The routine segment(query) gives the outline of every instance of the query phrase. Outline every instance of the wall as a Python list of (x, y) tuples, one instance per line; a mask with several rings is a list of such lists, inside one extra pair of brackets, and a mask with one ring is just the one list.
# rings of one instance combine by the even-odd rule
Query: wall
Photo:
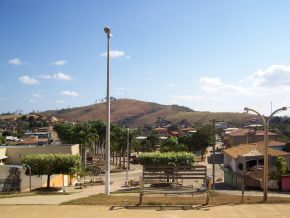
[(6, 146), (6, 156), (8, 156), (7, 161), (8, 164), (21, 164), (21, 158), (26, 155), (31, 154), (70, 154), (75, 155), (79, 154), (79, 145), (77, 144), (75, 145), (58, 145), (38, 146)]
[(285, 191), (290, 192), (290, 176), (283, 176), (282, 179), (282, 191)]
[[(0, 187), (0, 192), (4, 191), (8, 192), (10, 187), (10, 183), (12, 177), (14, 179), (13, 184), (14, 187), (9, 191), (18, 191), (24, 192), (25, 191), (29, 191), (30, 185), (30, 176), (25, 174), (25, 169), (21, 167), (12, 165), (2, 165), (4, 166), (0, 166), (0, 180), (2, 181)], [(50, 186), (53, 187), (63, 187), (64, 185), (69, 186), (72, 182), (72, 178), (71, 180), (70, 176), (65, 175), (66, 178), (67, 176), (67, 184), (64, 184), (64, 175), (60, 174), (61, 175), (52, 175), (50, 181)], [(43, 175), (45, 176), (32, 176), (31, 179), (31, 185), (32, 189), (43, 187), (47, 187), (47, 176)], [(11, 174), (11, 169), (15, 169), (12, 171), (18, 170), (17, 175), (15, 173)], [(3, 188), (3, 187), (5, 183), (6, 187)], [(10, 181), (6, 181), (9, 180), (10, 178)]]
[(232, 172), (228, 168), (224, 168), (224, 183), (228, 184), (233, 186), (234, 185), (233, 180), (234, 180), (233, 178), (234, 176)]
[(236, 172), (236, 160), (228, 155), (224, 153), (224, 166), (227, 167), (234, 172)]
[[(231, 146), (236, 146), (241, 144), (256, 143), (264, 141), (264, 136), (262, 135), (258, 135), (246, 134), (248, 135), (238, 136), (229, 136), (229, 137), (228, 141)], [(277, 141), (278, 137), (275, 135), (269, 135), (269, 141)]]

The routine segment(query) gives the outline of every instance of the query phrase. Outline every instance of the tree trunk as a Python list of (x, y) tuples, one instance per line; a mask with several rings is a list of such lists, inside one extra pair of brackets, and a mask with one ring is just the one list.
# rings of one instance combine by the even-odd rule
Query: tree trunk
[(47, 175), (47, 189), (51, 188), (50, 187), (50, 176), (52, 175)]
[(98, 154), (97, 153), (97, 143), (95, 141), (94, 146), (94, 155)]
[(121, 156), (121, 154), (119, 154), (119, 167), (121, 168), (122, 161)]
[(127, 160), (128, 162), (127, 161), (129, 171), (130, 169), (130, 148), (129, 151), (129, 159)]
[(204, 154), (204, 149), (201, 149), (201, 162), (203, 162)]
[(123, 150), (122, 154), (123, 152), (122, 157), (123, 155), (123, 169), (127, 168), (125, 167), (126, 165), (125, 166), (126, 160), (126, 156), (127, 156), (125, 151)]

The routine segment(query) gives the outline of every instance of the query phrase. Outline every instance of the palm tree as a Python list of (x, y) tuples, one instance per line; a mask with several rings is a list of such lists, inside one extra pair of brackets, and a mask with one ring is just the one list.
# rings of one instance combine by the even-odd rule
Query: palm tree
[(95, 154), (99, 154), (99, 151), (102, 154), (104, 154), (106, 139), (106, 126), (104, 122), (100, 120), (96, 120), (98, 121), (90, 121), (91, 124), (96, 131), (98, 135), (98, 137), (95, 144)]

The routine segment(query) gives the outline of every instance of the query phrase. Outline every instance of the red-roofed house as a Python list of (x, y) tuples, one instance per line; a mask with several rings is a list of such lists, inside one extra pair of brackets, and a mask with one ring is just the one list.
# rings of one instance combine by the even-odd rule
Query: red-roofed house
[[(256, 131), (251, 129), (246, 128), (242, 128), (233, 131), (227, 134), (227, 142), (229, 146), (236, 146), (242, 144), (252, 143), (256, 143), (260, 142), (264, 140), (264, 131), (260, 130)], [(270, 132), (268, 133), (269, 137), (269, 141), (277, 141), (278, 139), (278, 134), (276, 133)]]
[[(233, 147), (224, 150), (224, 179), (225, 183), (235, 186), (240, 187), (244, 182), (244, 175), (254, 167), (260, 166), (264, 166), (264, 143), (253, 143), (251, 144), (243, 144)], [(272, 149), (274, 148), (269, 147), (268, 151), (269, 155), (269, 160), (270, 166), (269, 170), (271, 170), (276, 163), (277, 157), (284, 157), (289, 167), (290, 165), (290, 153), (284, 151), (278, 150)]]

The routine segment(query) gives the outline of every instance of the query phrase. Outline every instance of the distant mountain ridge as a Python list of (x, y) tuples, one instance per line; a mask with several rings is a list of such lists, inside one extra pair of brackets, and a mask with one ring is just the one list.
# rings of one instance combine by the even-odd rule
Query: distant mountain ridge
[[(187, 107), (175, 105), (163, 105), (155, 103), (131, 99), (118, 99), (111, 102), (111, 123), (118, 123), (134, 127), (141, 125), (155, 125), (159, 120), (167, 121), (171, 123), (177, 123), (186, 121), (190, 124), (203, 123), (201, 124), (208, 123), (210, 119), (216, 118), (217, 119), (222, 119), (226, 121), (242, 122), (248, 120), (252, 115), (241, 113), (232, 113), (224, 112), (220, 113), (202, 112), (197, 112)], [(106, 121), (106, 103), (98, 103), (93, 105), (80, 107), (46, 111), (40, 114), (57, 117), (59, 120), (74, 121), (102, 120)]]

